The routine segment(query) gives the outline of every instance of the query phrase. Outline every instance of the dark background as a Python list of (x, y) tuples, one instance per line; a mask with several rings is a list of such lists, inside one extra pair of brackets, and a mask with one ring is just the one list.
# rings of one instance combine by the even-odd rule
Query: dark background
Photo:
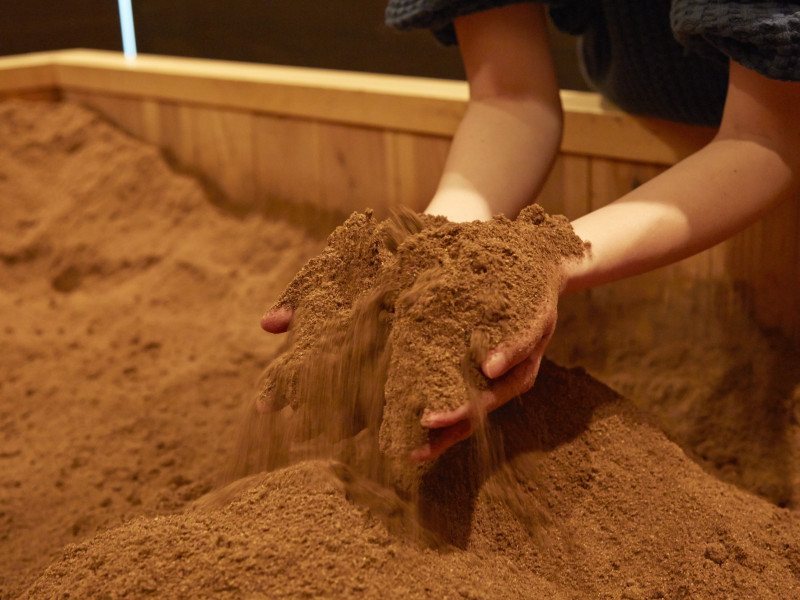
[[(443, 47), (426, 31), (399, 33), (385, 26), (383, 16), (386, 0), (132, 0), (137, 47), (140, 53), (216, 59), (458, 79), (464, 76), (457, 49)], [(87, 48), (122, 51), (117, 0), (0, 0), (0, 56), (69, 48)], [(552, 43), (562, 88), (586, 89), (577, 68), (574, 39), (552, 31)]]

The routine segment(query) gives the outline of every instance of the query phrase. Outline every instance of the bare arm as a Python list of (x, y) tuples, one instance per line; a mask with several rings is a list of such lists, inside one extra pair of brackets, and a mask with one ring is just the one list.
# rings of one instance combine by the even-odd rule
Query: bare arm
[(517, 4), (457, 19), (455, 25), (470, 88), (470, 102), (466, 113), (455, 135), (439, 187), (426, 212), (444, 215), (454, 221), (484, 220), (501, 213), (513, 217), (534, 199), (549, 171), (560, 143), (562, 127), (562, 115), (558, 88), (549, 48), (543, 6), (539, 4)]
[(707, 146), (650, 181), (609, 205), (575, 220), (573, 226), (580, 237), (592, 243), (592, 254), (586, 261), (568, 267), (565, 292), (569, 293), (657, 268), (697, 253), (727, 238), (752, 223), (779, 202), (800, 195), (800, 83), (771, 80), (732, 62), (724, 113), (719, 132)]
[[(565, 265), (565, 294), (657, 268), (696, 253), (719, 242), (747, 226), (780, 202), (800, 195), (800, 84), (770, 80), (735, 63), (731, 65), (729, 86), (723, 118), (719, 132), (710, 144), (654, 179), (611, 204), (575, 220), (573, 226), (580, 237), (592, 243), (592, 255), (579, 263)], [(493, 382), (478, 403), (447, 412), (427, 415), (427, 426), (440, 430), (438, 440), (415, 451), (414, 457), (421, 460), (434, 458), (471, 433), (470, 418), (475, 411), (489, 412), (532, 386), (552, 328), (543, 328), (540, 323), (532, 323), (529, 328), (492, 351), (482, 366), (484, 372)]]

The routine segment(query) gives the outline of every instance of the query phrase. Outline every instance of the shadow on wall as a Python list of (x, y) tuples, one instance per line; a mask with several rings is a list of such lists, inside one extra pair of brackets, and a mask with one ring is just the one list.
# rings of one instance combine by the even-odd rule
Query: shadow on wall
[[(275, 0), (242, 0), (232, 3), (221, 0), (137, 0), (133, 5), (138, 50), (143, 53), (349, 70), (453, 79), (463, 79), (464, 75), (458, 51), (438, 44), (430, 33), (423, 31), (399, 33), (384, 25), (383, 13), (387, 0), (294, 0), (290, 2)], [(0, 56), (77, 47), (122, 51), (117, 3), (109, 0), (30, 0), (26, 2), (8, 2), (0, 23)], [(586, 89), (577, 67), (574, 39), (552, 30), (552, 42), (561, 88)]]

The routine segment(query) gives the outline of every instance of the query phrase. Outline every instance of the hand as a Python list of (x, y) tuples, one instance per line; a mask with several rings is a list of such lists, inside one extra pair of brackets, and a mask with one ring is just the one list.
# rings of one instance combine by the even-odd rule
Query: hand
[(277, 334), (286, 332), (291, 324), (293, 313), (292, 309), (286, 306), (274, 307), (267, 311), (261, 319), (261, 328), (270, 333)]
[(477, 425), (483, 422), (489, 413), (516, 397), (522, 395), (533, 387), (546, 347), (554, 333), (557, 319), (557, 299), (553, 299), (543, 306), (539, 318), (528, 328), (491, 351), (481, 365), (482, 372), (490, 381), (489, 389), (481, 392), (476, 399), (452, 411), (423, 414), (421, 425), (431, 430), (431, 441), (411, 452), (411, 460), (422, 461), (435, 459), (452, 446), (470, 436)]

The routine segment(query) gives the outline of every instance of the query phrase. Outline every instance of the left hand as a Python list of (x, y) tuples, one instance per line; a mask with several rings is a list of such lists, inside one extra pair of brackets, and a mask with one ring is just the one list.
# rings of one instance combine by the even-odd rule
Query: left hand
[(490, 412), (530, 390), (533, 386), (546, 348), (555, 330), (557, 318), (557, 297), (547, 303), (537, 319), (526, 329), (489, 352), (481, 367), (483, 373), (490, 381), (489, 389), (481, 392), (477, 399), (450, 411), (425, 413), (421, 419), (422, 426), (431, 430), (431, 441), (412, 451), (410, 458), (414, 461), (434, 460), (452, 446), (470, 436), (476, 425), (482, 422)]

